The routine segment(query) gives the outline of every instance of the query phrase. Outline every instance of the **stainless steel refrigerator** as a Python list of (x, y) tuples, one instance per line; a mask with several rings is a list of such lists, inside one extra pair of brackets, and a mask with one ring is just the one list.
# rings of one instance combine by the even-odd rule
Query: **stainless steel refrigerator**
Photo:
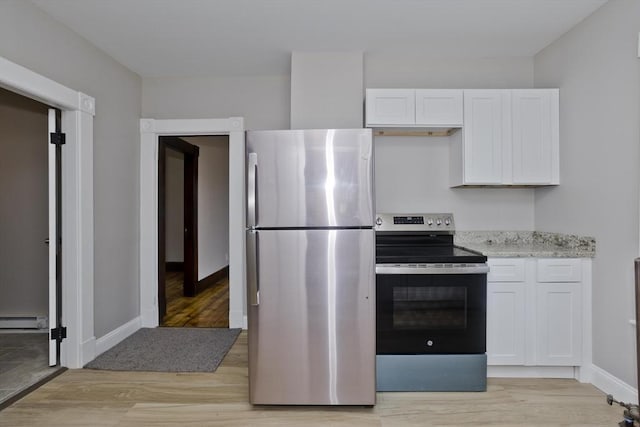
[(246, 235), (250, 402), (255, 404), (346, 405), (375, 405), (375, 249), (372, 133), (369, 129), (247, 131), (247, 230)]

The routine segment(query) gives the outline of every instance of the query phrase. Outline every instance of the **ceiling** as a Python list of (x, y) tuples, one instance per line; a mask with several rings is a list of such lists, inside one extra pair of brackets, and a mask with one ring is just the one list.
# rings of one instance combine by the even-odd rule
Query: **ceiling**
[(32, 0), (36, 5), (133, 71), (144, 77), (177, 77), (215, 75), (223, 76), (288, 74), (290, 70), (290, 55), (292, 51), (362, 51), (366, 53), (407, 52), (432, 57), (527, 57), (534, 55), (604, 4), (607, 0)]

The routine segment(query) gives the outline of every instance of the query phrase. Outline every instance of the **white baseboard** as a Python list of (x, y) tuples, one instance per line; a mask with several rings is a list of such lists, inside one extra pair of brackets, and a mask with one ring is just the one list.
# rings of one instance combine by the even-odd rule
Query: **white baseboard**
[(616, 400), (636, 404), (638, 403), (638, 390), (604, 370), (593, 364), (591, 368), (592, 379), (591, 383), (606, 394), (611, 394)]
[(246, 315), (244, 315), (243, 318), (243, 325), (242, 329), (247, 330), (248, 328), (248, 319)]
[(232, 328), (241, 328), (246, 329), (246, 326), (244, 326), (246, 323), (244, 313), (241, 311), (230, 311), (229, 316), (229, 327)]
[(575, 378), (576, 375), (574, 367), (570, 366), (561, 367), (555, 366), (487, 366), (487, 377), (492, 378)]
[(154, 328), (159, 326), (159, 320), (157, 308), (146, 308), (142, 310), (141, 317), (141, 327)]
[(95, 359), (96, 355), (96, 340), (95, 336), (87, 340), (82, 343), (81, 352), (81, 356), (82, 358), (80, 367), (84, 366), (87, 363)]
[[(141, 328), (142, 321), (140, 315), (132, 320), (96, 340), (95, 347), (95, 357), (103, 353), (134, 333)], [(87, 360), (83, 363), (87, 363), (91, 360)]]

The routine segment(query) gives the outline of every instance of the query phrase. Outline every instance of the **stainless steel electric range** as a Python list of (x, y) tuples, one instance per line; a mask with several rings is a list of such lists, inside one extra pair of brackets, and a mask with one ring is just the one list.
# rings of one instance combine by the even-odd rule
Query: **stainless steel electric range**
[(480, 253), (454, 245), (453, 239), (455, 231), (453, 214), (378, 214), (376, 222), (376, 337), (377, 391), (486, 391), (486, 276), (488, 269), (485, 256)]

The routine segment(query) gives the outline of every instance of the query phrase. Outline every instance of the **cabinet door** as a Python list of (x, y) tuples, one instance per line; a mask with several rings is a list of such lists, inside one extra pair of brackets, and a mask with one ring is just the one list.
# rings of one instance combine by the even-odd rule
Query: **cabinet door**
[(416, 106), (415, 117), (415, 121), (416, 125), (420, 125), (438, 127), (461, 127), (463, 124), (463, 91), (452, 89), (416, 89), (415, 94), (415, 102)]
[(411, 126), (415, 124), (415, 89), (366, 89), (366, 127), (385, 126)]
[(493, 185), (503, 184), (503, 154), (505, 141), (510, 125), (509, 92), (505, 90), (464, 90), (463, 162), (464, 184)]
[(580, 283), (536, 283), (536, 365), (577, 366), (581, 364), (582, 322), (582, 295)]
[(488, 292), (487, 303), (487, 356), (489, 365), (525, 365), (525, 283), (488, 282), (487, 287)]
[(514, 184), (558, 184), (559, 156), (558, 95), (558, 89), (531, 89), (527, 90), (513, 90), (511, 99), (512, 105), (512, 174)]

